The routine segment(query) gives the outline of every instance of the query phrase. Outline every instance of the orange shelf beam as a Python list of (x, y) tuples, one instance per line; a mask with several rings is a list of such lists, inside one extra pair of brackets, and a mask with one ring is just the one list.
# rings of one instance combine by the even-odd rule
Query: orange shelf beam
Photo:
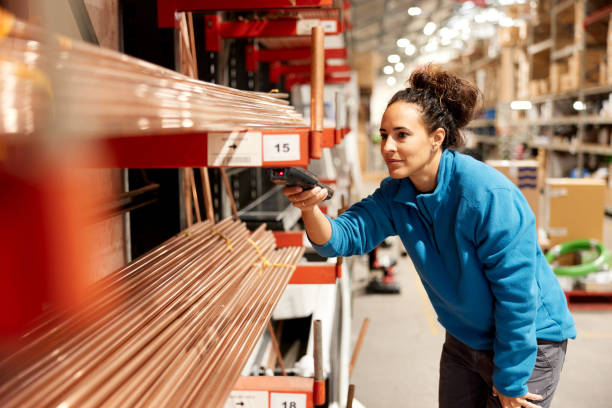
[(276, 248), (289, 247), (299, 247), (303, 246), (303, 240), (305, 231), (273, 231), (276, 241)]
[[(296, 405), (307, 408), (314, 408), (314, 398), (313, 394), (314, 386), (314, 379), (310, 378), (291, 376), (250, 376), (248, 377), (239, 377), (230, 396), (232, 406), (250, 406), (254, 399), (259, 398), (265, 399), (267, 403), (265, 406), (290, 406), (290, 402), (305, 402), (305, 405)], [(282, 405), (284, 401), (288, 404)]]
[(97, 162), (90, 163), (93, 167), (144, 168), (219, 167), (289, 167), (296, 166), (307, 167), (309, 160), (310, 130), (305, 128), (286, 128), (288, 129), (259, 130), (255, 129), (230, 132), (204, 132), (146, 135), (122, 135), (103, 139), (100, 143), (107, 154), (99, 158)]
[(307, 262), (309, 263), (298, 264), (288, 284), (336, 284), (336, 279), (342, 275), (341, 265), (326, 263), (328, 262)]

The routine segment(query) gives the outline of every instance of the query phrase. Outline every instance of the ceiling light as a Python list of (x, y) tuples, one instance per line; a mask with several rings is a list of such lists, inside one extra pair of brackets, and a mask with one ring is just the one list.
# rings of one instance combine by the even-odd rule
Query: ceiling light
[(386, 81), (387, 83), (387, 85), (391, 86), (395, 85), (396, 81), (395, 77), (388, 77)]
[(408, 46), (410, 43), (410, 41), (406, 38), (399, 38), (396, 43), (398, 47), (404, 48)]
[(581, 111), (586, 109), (586, 105), (581, 101), (575, 101), (573, 104), (573, 108), (578, 111)]
[(481, 13), (474, 15), (474, 21), (477, 23), (481, 24), (486, 22), (487, 20), (487, 18), (485, 14)]
[(423, 30), (424, 34), (428, 36), (432, 35), (435, 31), (437, 27), (437, 25), (433, 22), (428, 22), (425, 26)]
[(387, 59), (389, 63), (394, 64), (400, 62), (400, 58), (399, 55), (395, 54), (390, 54)]
[(526, 101), (516, 100), (517, 101), (512, 101), (510, 106), (512, 110), (528, 110), (532, 108), (532, 105), (530, 101)]
[(396, 64), (395, 65), (394, 67), (396, 72), (401, 72), (405, 69), (405, 65), (401, 62), (400, 62)]
[(416, 48), (413, 44), (409, 44), (405, 49), (405, 54), (409, 56), (411, 56), (415, 54), (416, 50)]
[(392, 66), (388, 65), (385, 65), (383, 69), (384, 74), (390, 75), (391, 74), (394, 72), (394, 68)]
[(408, 10), (408, 14), (411, 16), (417, 16), (421, 14), (422, 12), (421, 8), (417, 7), (410, 7)]

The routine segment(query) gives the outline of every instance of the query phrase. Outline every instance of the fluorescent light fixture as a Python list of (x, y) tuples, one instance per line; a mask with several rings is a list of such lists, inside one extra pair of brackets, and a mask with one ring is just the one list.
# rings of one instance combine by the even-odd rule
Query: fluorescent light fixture
[(394, 67), (396, 72), (401, 72), (405, 69), (405, 65), (401, 62), (400, 62), (396, 64), (395, 65)]
[(395, 77), (391, 77), (393, 76), (389, 77), (388, 77), (386, 81), (387, 83), (387, 85), (392, 86), (396, 84), (396, 80)]
[(421, 8), (417, 7), (410, 7), (408, 10), (408, 14), (411, 16), (417, 16), (421, 14), (422, 12)]
[(401, 60), (399, 55), (396, 54), (392, 54), (387, 57), (387, 61), (392, 64), (398, 63)]
[(514, 22), (512, 18), (506, 16), (506, 17), (501, 18), (499, 22), (500, 26), (505, 27), (512, 27), (514, 24)]
[(423, 30), (424, 34), (428, 36), (432, 35), (435, 31), (437, 27), (437, 25), (433, 22), (428, 22), (425, 26)]
[(474, 16), (474, 21), (479, 24), (485, 23), (487, 20), (487, 16), (483, 13), (479, 13)]
[(581, 101), (578, 100), (573, 103), (573, 108), (578, 111), (581, 111), (586, 109), (586, 105)]
[(530, 101), (526, 101), (516, 100), (517, 101), (512, 101), (510, 106), (512, 110), (529, 110), (533, 107)]
[(404, 48), (408, 46), (410, 43), (410, 41), (406, 38), (399, 38), (396, 43), (398, 47)]
[(392, 66), (388, 65), (385, 65), (383, 69), (384, 74), (390, 75), (391, 74), (394, 72), (394, 68)]
[(416, 48), (413, 44), (409, 44), (405, 49), (405, 54), (409, 56), (411, 56), (415, 54), (416, 50)]
[(452, 43), (452, 39), (451, 39), (447, 37), (443, 37), (440, 42), (441, 45), (446, 46), (450, 45)]

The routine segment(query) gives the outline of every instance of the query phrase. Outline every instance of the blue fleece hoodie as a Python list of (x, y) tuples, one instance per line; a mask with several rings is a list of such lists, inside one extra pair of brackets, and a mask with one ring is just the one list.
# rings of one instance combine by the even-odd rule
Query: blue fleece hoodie
[(346, 256), (370, 252), (387, 236), (399, 235), (416, 268), (441, 323), (449, 333), (474, 349), (494, 351), (494, 384), (501, 393), (516, 397), (528, 393), (526, 384), (533, 370), (537, 353), (537, 339), (559, 341), (576, 337), (576, 330), (562, 290), (537, 243), (535, 217), (523, 195), (504, 175), (487, 165), (457, 152), (446, 150), (442, 155), (437, 177), (437, 187), (432, 194), (420, 194), (409, 179), (385, 179), (373, 194), (354, 205), (338, 218), (331, 220), (332, 237), (324, 246), (313, 245), (319, 254), (326, 256)]

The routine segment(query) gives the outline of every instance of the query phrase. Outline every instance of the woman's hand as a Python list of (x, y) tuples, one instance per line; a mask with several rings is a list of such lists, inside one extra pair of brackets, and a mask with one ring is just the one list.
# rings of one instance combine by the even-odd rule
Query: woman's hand
[(506, 396), (498, 392), (495, 386), (493, 386), (493, 395), (498, 397), (501, 403), (501, 408), (518, 408), (522, 407), (529, 408), (541, 408), (541, 407), (530, 402), (527, 400), (532, 400), (537, 401), (542, 400), (542, 396), (536, 394), (528, 393), (526, 395), (519, 397), (512, 397)]
[(312, 211), (315, 206), (324, 200), (327, 196), (327, 190), (317, 186), (308, 190), (303, 190), (302, 187), (296, 186), (292, 186), (283, 188), (283, 192), (293, 204), (296, 207), (304, 212)]

